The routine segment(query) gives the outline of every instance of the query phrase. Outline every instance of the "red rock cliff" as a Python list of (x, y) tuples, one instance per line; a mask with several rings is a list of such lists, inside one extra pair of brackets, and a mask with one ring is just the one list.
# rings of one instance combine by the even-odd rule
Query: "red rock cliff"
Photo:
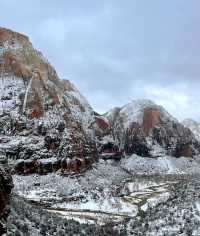
[[(67, 80), (60, 80), (55, 70), (39, 51), (35, 50), (27, 37), (23, 35), (4, 28), (0, 28), (0, 124), (0, 134), (6, 135), (7, 144), (6, 155), (13, 158), (26, 160), (33, 159), (50, 158), (65, 159), (69, 158), (68, 162), (79, 162), (75, 159), (81, 159), (85, 160), (86, 156), (92, 156), (95, 152), (95, 145), (88, 145), (88, 143), (93, 143), (92, 128), (94, 121), (93, 110), (87, 101), (79, 92), (72, 83)], [(10, 145), (15, 138), (15, 146)], [(69, 148), (64, 150), (64, 145)], [(72, 128), (73, 127), (81, 127), (79, 128)]]
[(146, 136), (148, 136), (150, 132), (154, 127), (160, 123), (160, 110), (158, 108), (148, 107), (144, 109), (143, 122), (143, 129)]

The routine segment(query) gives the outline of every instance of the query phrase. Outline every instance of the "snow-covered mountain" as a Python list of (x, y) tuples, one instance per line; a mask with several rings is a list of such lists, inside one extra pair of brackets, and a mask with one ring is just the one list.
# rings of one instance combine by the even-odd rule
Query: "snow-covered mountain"
[[(66, 80), (60, 80), (55, 70), (39, 51), (35, 50), (27, 37), (7, 29), (0, 28), (0, 159), (12, 172), (14, 187), (11, 202), (11, 213), (9, 217), (9, 235), (138, 235), (151, 231), (150, 235), (169, 235), (168, 231), (174, 234), (187, 233), (186, 224), (198, 231), (199, 209), (199, 181), (189, 180), (188, 174), (198, 174), (200, 170), (199, 154), (200, 150), (200, 139), (198, 135), (198, 124), (192, 121), (181, 124), (162, 107), (149, 100), (135, 100), (121, 107), (115, 107), (102, 116), (93, 111), (90, 105), (71, 82)], [(0, 236), (5, 226), (10, 192), (13, 186), (11, 176), (4, 166), (0, 166)], [(166, 225), (165, 234), (160, 233)], [(172, 221), (172, 213), (176, 214)], [(186, 195), (190, 189), (190, 196)], [(188, 181), (187, 185), (183, 186)]]
[[(144, 110), (147, 108), (152, 108), (159, 110), (161, 116), (161, 120), (162, 119), (167, 122), (167, 121), (171, 120), (172, 121), (178, 121), (168, 113), (163, 107), (156, 105), (153, 101), (145, 99), (140, 99), (138, 100), (134, 100), (120, 108), (119, 111), (119, 115), (122, 120), (123, 123), (125, 128), (129, 128), (132, 123), (135, 122), (141, 124), (143, 123)], [(112, 120), (112, 118), (115, 114), (116, 107), (107, 113), (106, 116), (109, 120)]]
[(149, 100), (137, 100), (129, 103), (120, 108), (113, 108), (103, 116), (96, 114), (87, 101), (69, 80), (60, 80), (55, 70), (39, 51), (34, 49), (27, 36), (0, 27), (0, 139), (0, 151), (7, 156), (17, 173), (31, 173), (35, 172), (42, 173), (50, 172), (60, 170), (63, 172), (79, 172), (88, 168), (96, 159), (98, 154), (96, 148), (96, 144), (101, 155), (107, 158), (107, 154), (120, 157), (124, 154), (129, 155), (136, 154), (140, 156), (149, 156), (153, 157), (167, 154), (173, 156), (178, 157), (182, 156), (191, 157), (199, 153), (199, 143), (191, 131), (181, 124), (162, 107)]
[(0, 150), (6, 154), (11, 159), (20, 159), (16, 168), (17, 172), (28, 173), (36, 171), (43, 172), (43, 165), (47, 171), (51, 171), (49, 165), (53, 163), (55, 170), (61, 169), (74, 171), (84, 169), (90, 165), (94, 160), (95, 155), (95, 146), (92, 140), (93, 136), (92, 125), (94, 122), (93, 110), (87, 101), (79, 92), (72, 83), (66, 80), (60, 80), (55, 70), (39, 51), (34, 49), (28, 37), (4, 28), (0, 28), (0, 127), (1, 139)]
[(184, 156), (191, 157), (199, 153), (199, 144), (192, 132), (181, 124), (162, 107), (149, 100), (135, 100), (119, 108), (114, 108), (105, 114), (104, 120), (106, 119), (111, 131), (109, 135), (102, 136), (105, 141), (110, 135), (110, 140), (113, 140), (113, 143), (117, 144), (120, 150), (123, 150), (127, 155), (131, 155), (134, 153), (141, 156), (161, 156), (161, 151), (165, 154), (177, 157)]
[(182, 123), (185, 127), (189, 128), (194, 134), (197, 140), (200, 141), (200, 123), (199, 123), (192, 119), (185, 119)]

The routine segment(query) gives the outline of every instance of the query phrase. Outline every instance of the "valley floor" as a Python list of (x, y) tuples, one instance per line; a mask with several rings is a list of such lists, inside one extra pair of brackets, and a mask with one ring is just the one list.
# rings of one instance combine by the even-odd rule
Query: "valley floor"
[[(12, 199), (12, 212), (9, 222), (9, 231), (8, 235), (44, 235), (48, 236), (53, 235), (140, 235), (154, 236), (191, 235), (200, 236), (200, 181), (198, 173), (199, 168), (195, 160), (183, 160), (179, 163), (178, 159), (170, 159), (166, 157), (161, 160), (148, 160), (149, 166), (148, 173), (146, 167), (145, 158), (134, 157), (125, 159), (120, 162), (101, 160), (98, 164), (94, 164), (93, 168), (82, 175), (78, 176), (64, 177), (55, 173), (41, 176), (37, 175), (25, 176), (14, 176), (14, 181), (15, 187)], [(136, 175), (132, 170), (134, 167), (140, 175)]]

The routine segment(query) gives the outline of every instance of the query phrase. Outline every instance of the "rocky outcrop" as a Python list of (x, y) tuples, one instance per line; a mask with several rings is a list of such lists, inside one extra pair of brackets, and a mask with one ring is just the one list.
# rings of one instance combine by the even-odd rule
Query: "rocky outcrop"
[(177, 157), (184, 156), (188, 157), (192, 157), (197, 154), (199, 153), (200, 147), (199, 143), (196, 139), (192, 132), (187, 128), (186, 128), (181, 124), (177, 122), (168, 122), (167, 124), (163, 123), (153, 129), (152, 136), (153, 140), (155, 140), (158, 144), (166, 149), (168, 154)]
[(95, 116), (95, 135), (98, 136), (106, 135), (110, 133), (110, 126), (107, 120), (103, 117), (99, 115), (100, 116)]
[(143, 121), (142, 126), (145, 136), (149, 136), (150, 133), (154, 127), (156, 127), (157, 124), (158, 126), (161, 120), (160, 117), (160, 112), (159, 108), (155, 107), (146, 107), (145, 109), (144, 107)]
[(0, 164), (0, 235), (6, 234), (6, 225), (7, 219), (9, 212), (9, 196), (13, 187), (12, 180), (10, 175), (8, 171)]
[(131, 155), (134, 153), (140, 156), (150, 156), (150, 149), (147, 144), (145, 133), (142, 126), (139, 124), (135, 122), (134, 121), (126, 131), (124, 139), (125, 139), (124, 148), (124, 150), (127, 155)]
[(198, 141), (190, 130), (182, 125), (174, 118), (163, 108), (148, 100), (139, 100), (137, 101), (133, 101), (121, 108), (112, 109), (111, 111), (106, 114), (106, 118), (109, 122), (112, 128), (113, 138), (123, 152), (128, 155), (135, 154), (142, 156), (153, 157), (154, 149), (163, 149), (163, 153), (169, 155), (177, 157), (185, 156), (186, 157), (192, 157), (200, 152), (200, 145)]
[[(15, 163), (15, 159), (28, 160), (32, 163), (40, 163), (39, 159), (52, 158), (56, 158), (58, 161), (68, 159), (67, 162), (75, 163), (90, 158), (95, 161), (97, 155), (93, 135), (93, 127), (95, 119), (92, 109), (86, 100), (73, 85), (67, 80), (60, 80), (55, 70), (43, 56), (40, 52), (34, 49), (28, 37), (4, 28), (0, 28), (0, 133), (1, 137), (4, 141), (0, 145), (0, 150), (9, 158), (13, 159), (13, 163)], [(29, 168), (23, 172), (28, 173), (33, 171), (34, 168)], [(72, 169), (81, 169), (82, 165), (78, 168)]]

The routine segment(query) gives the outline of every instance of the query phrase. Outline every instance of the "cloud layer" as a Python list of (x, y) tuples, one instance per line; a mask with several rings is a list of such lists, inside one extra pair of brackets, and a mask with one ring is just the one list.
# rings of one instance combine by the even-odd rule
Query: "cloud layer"
[(149, 98), (162, 105), (171, 113), (179, 119), (190, 117), (200, 121), (200, 97), (199, 93), (200, 83), (200, 32), (199, 28), (200, 22), (200, 2), (196, 0), (189, 1), (183, 0), (170, 0), (166, 1), (154, 0), (150, 1), (142, 0), (134, 0), (120, 1), (110, 0), (94, 1), (90, 0), (78, 1), (28, 0), (1, 0), (0, 4), (1, 14), (1, 21), (0, 25), (9, 28), (22, 32), (28, 35), (36, 48), (42, 51), (56, 69), (61, 78), (66, 78), (72, 81), (88, 99), (93, 107), (99, 112), (103, 113), (114, 106), (121, 106), (133, 99), (142, 98)]

